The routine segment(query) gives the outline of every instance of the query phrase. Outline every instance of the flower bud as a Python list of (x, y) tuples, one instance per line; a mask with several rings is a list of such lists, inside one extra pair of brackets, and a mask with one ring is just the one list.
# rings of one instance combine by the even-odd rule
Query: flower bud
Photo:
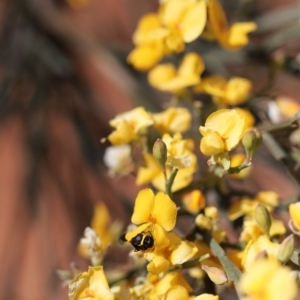
[(271, 225), (271, 219), (270, 214), (268, 210), (264, 205), (260, 204), (258, 204), (255, 209), (255, 211), (254, 216), (257, 223), (263, 230), (266, 235), (269, 236), (269, 232)]
[(292, 234), (285, 238), (284, 240), (280, 245), (278, 252), (277, 257), (280, 262), (284, 264), (288, 262), (292, 255), (294, 250), (294, 235)]
[(165, 165), (167, 160), (167, 149), (166, 145), (161, 139), (157, 139), (155, 143), (154, 142), (153, 150), (153, 154), (156, 159), (159, 163), (162, 169), (165, 169)]
[(207, 274), (211, 281), (218, 285), (220, 285), (225, 284), (228, 280), (226, 273), (222, 270), (216, 267), (210, 267), (206, 265), (202, 265), (201, 267)]
[(251, 161), (254, 154), (260, 145), (262, 141), (262, 137), (261, 133), (258, 129), (254, 128), (245, 133), (242, 139), (242, 143), (246, 152), (247, 158), (250, 162)]

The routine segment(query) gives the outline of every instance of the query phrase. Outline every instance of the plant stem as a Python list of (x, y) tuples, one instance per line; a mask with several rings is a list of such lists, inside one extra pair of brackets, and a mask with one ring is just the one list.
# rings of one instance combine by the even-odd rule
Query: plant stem
[(178, 170), (179, 169), (174, 167), (172, 170), (168, 179), (165, 183), (165, 192), (170, 198), (172, 194), (172, 192), (171, 191), (173, 183), (177, 174)]

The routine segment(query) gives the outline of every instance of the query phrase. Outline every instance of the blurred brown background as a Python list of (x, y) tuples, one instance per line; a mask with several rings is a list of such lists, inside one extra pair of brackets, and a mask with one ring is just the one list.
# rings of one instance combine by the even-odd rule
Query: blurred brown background
[[(0, 208), (1, 215), (0, 222), (0, 299), (29, 300), (68, 299), (66, 288), (61, 289), (61, 283), (56, 274), (56, 269), (69, 269), (70, 262), (75, 261), (84, 268), (87, 264), (76, 254), (76, 244), (92, 215), (92, 206), (99, 201), (104, 201), (110, 209), (114, 211), (113, 218), (122, 220), (125, 225), (130, 220), (129, 208), (138, 190), (132, 178), (112, 180), (107, 177), (102, 162), (104, 146), (98, 141), (109, 134), (108, 121), (118, 113), (129, 109), (140, 103), (153, 110), (166, 97), (154, 91), (147, 85), (144, 74), (139, 74), (126, 65), (126, 56), (132, 47), (131, 36), (138, 20), (144, 13), (157, 10), (158, 1), (148, 0), (9, 0), (0, 3)], [(280, 169), (277, 173), (269, 170), (270, 163), (261, 158), (259, 165), (255, 170), (255, 179), (250, 185), (250, 189), (276, 188), (282, 197), (288, 197), (298, 192), (298, 187), (289, 180)], [(252, 79), (257, 90), (267, 81), (267, 63), (263, 57), (250, 64), (229, 63), (227, 67), (232, 73)], [(299, 1), (264, 0), (250, 2), (250, 16), (256, 18), (295, 6), (299, 9)], [(299, 77), (296, 73), (283, 71), (271, 92), (287, 95), (299, 100), (300, 90)], [(292, 40), (284, 45), (292, 58), (299, 54), (299, 44)], [(226, 1), (229, 17), (239, 6), (239, 1)], [(269, 33), (268, 29), (256, 37), (254, 47), (262, 47), (262, 37)]]

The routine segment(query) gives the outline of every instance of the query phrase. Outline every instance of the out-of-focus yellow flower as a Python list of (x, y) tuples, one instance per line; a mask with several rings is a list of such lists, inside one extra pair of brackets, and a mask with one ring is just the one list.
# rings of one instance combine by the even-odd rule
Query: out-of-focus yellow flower
[(289, 212), (294, 225), (296, 228), (297, 229), (300, 231), (300, 202), (298, 202), (289, 205)]
[(97, 267), (89, 267), (88, 272), (84, 272), (77, 275), (71, 282), (69, 286), (69, 299), (72, 300), (88, 299), (103, 300), (113, 300), (114, 297), (110, 290), (104, 272), (102, 265)]
[[(161, 7), (159, 13), (160, 18), (165, 27), (169, 29), (173, 34), (178, 36), (183, 42), (188, 43), (193, 41), (200, 36), (203, 31), (206, 24), (206, 17), (207, 13), (206, 2), (203, 0), (198, 1), (196, 0), (174, 0), (165, 2)], [(166, 43), (169, 44), (173, 44), (167, 40)], [(169, 46), (171, 49), (173, 48)]]
[(277, 261), (265, 259), (260, 259), (253, 263), (253, 264), (249, 270), (243, 275), (240, 280), (239, 287), (240, 291), (245, 295), (245, 299), (250, 300), (256, 300), (260, 299), (269, 300), (279, 300), (283, 299), (288, 300), (292, 300), (296, 299), (297, 291), (298, 290), (297, 286), (296, 281), (289, 268), (281, 266)]
[(185, 132), (190, 129), (192, 118), (191, 114), (188, 109), (184, 108), (176, 107), (171, 107), (159, 113), (156, 113), (152, 114), (152, 115), (154, 122), (154, 127), (156, 127), (160, 132), (165, 133), (181, 133)]
[(226, 235), (225, 231), (223, 231), (220, 225), (218, 218), (218, 211), (216, 207), (214, 206), (209, 206), (204, 209), (204, 213), (198, 214), (195, 220), (195, 223), (199, 228), (204, 229), (210, 231), (213, 236), (218, 242), (222, 241), (225, 237)]
[(116, 129), (108, 137), (109, 141), (114, 145), (120, 145), (128, 143), (133, 140), (139, 137), (139, 135), (143, 129), (153, 125), (153, 121), (151, 117), (145, 110), (143, 107), (138, 107), (130, 111), (117, 115), (114, 119), (109, 122), (110, 125)]
[(250, 81), (244, 78), (236, 77), (229, 79), (223, 76), (217, 75), (209, 76), (203, 79), (194, 89), (197, 92), (203, 92), (208, 94), (212, 96), (214, 101), (217, 105), (224, 106), (235, 106), (244, 103), (248, 99), (252, 89), (252, 85)]
[[(179, 169), (172, 186), (172, 192), (176, 191), (182, 188), (187, 186), (192, 180), (195, 172), (197, 168), (197, 159), (194, 153), (190, 149), (191, 145), (187, 140), (183, 140), (180, 134), (175, 134), (173, 138), (169, 134), (165, 134), (162, 139), (165, 143), (167, 147), (167, 166), (166, 171), (168, 179), (169, 178), (172, 167), (180, 168)], [(150, 182), (159, 190), (165, 190), (165, 181), (163, 173), (161, 168), (158, 162), (153, 155), (149, 154), (144, 154), (144, 162), (145, 166), (139, 168), (136, 180), (136, 185), (141, 185)]]
[[(156, 295), (155, 299), (159, 299), (172, 287), (176, 286), (180, 286), (184, 288), (189, 292), (193, 291), (191, 287), (181, 274), (182, 273), (174, 271), (176, 272), (171, 272), (166, 274), (156, 285), (154, 289), (152, 294)], [(150, 299), (152, 299), (151, 296)]]
[(134, 210), (131, 220), (133, 224), (141, 225), (132, 231), (127, 233), (125, 239), (129, 241), (140, 233), (144, 232), (151, 231), (154, 239), (154, 245), (156, 250), (166, 247), (168, 244), (168, 240), (166, 237), (166, 231), (171, 231), (174, 227), (176, 222), (177, 210), (175, 203), (169, 198), (169, 196), (161, 192), (155, 195), (151, 189), (145, 189), (140, 191), (136, 199), (135, 203)]
[(238, 22), (233, 24), (229, 26), (224, 12), (218, 0), (208, 0), (208, 18), (209, 28), (214, 36), (224, 48), (231, 50), (235, 50), (247, 45), (249, 41), (248, 37), (248, 33), (255, 31), (257, 27), (255, 23), (251, 22)]
[(206, 204), (205, 197), (202, 192), (198, 190), (195, 190), (187, 194), (183, 195), (182, 200), (184, 206), (189, 212), (193, 213), (197, 213), (205, 207), (205, 202)]
[[(246, 244), (251, 240), (256, 241), (260, 236), (264, 235), (263, 229), (259, 226), (255, 220), (251, 219), (245, 219), (243, 225), (243, 230), (241, 234), (240, 235), (240, 242), (242, 242)], [(270, 234), (270, 237), (277, 236), (281, 236), (285, 234), (286, 232), (285, 226), (281, 220), (272, 219), (272, 222), (269, 234)]]
[[(240, 166), (246, 159), (246, 158), (245, 154), (241, 153), (236, 154), (232, 155), (230, 162), (230, 167), (232, 168)], [(241, 180), (246, 178), (250, 176), (253, 168), (249, 167), (248, 168), (242, 169), (239, 173), (233, 174), (229, 174), (228, 176), (235, 179), (239, 179)]]
[(276, 192), (270, 191), (263, 191), (259, 193), (258, 193), (254, 199), (253, 199), (246, 197), (243, 198), (239, 201), (235, 202), (229, 209), (228, 213), (230, 220), (234, 220), (244, 215), (248, 215), (252, 217), (256, 206), (258, 203), (265, 205), (271, 213), (274, 209), (274, 208), (278, 206), (279, 202), (279, 196)]
[(185, 43), (191, 42), (200, 36), (206, 23), (206, 4), (204, 0), (197, 1), (195, 0), (174, 0), (170, 1), (167, 1), (163, 4), (161, 6), (158, 14), (146, 14), (139, 22), (133, 37), (133, 40), (136, 47), (128, 56), (128, 62), (130, 63), (136, 68), (140, 70), (147, 70), (151, 68), (164, 56), (172, 52), (179, 52), (183, 51), (185, 47)]
[(200, 149), (202, 153), (208, 156), (212, 156), (224, 153), (229, 151), (236, 147), (241, 139), (244, 133), (245, 124), (245, 120), (235, 110), (223, 109), (215, 112), (210, 115), (207, 119), (204, 127), (200, 126), (199, 130), (203, 137), (200, 144)]
[(168, 33), (162, 26), (161, 22), (157, 14), (152, 13), (144, 15), (139, 22), (136, 30), (133, 36), (133, 41), (136, 46), (130, 53), (127, 59), (127, 61), (133, 65), (137, 69), (141, 70), (141, 71), (150, 69), (152, 67), (164, 56), (167, 49), (164, 44), (164, 39)]
[(287, 119), (292, 117), (300, 110), (300, 106), (298, 102), (295, 100), (291, 98), (283, 96), (280, 96), (274, 101), (268, 103), (268, 115), (272, 122), (277, 123), (281, 122)]
[(198, 84), (200, 81), (200, 76), (204, 70), (205, 67), (202, 58), (197, 54), (192, 52), (185, 55), (182, 61), (179, 66), (178, 70), (175, 69), (174, 65), (169, 63), (163, 64), (158, 65), (151, 70), (148, 75), (148, 79), (151, 85), (160, 90), (173, 93), (181, 93), (184, 88)]
[(204, 294), (194, 297), (193, 296), (188, 299), (190, 300), (219, 300), (219, 296), (211, 294)]
[(253, 263), (258, 259), (260, 255), (267, 255), (268, 259), (278, 260), (277, 259), (278, 252), (280, 244), (275, 243), (271, 242), (265, 235), (261, 235), (256, 241), (251, 240), (248, 244), (244, 251), (242, 260), (242, 264), (245, 270), (247, 270), (251, 269)]
[(109, 228), (111, 221), (109, 213), (105, 204), (99, 202), (94, 208), (94, 212), (92, 220), (90, 226), (85, 229), (84, 236), (80, 241), (79, 245), (78, 250), (81, 255), (86, 258), (90, 258), (93, 265), (98, 265), (102, 260), (106, 250), (113, 238)]

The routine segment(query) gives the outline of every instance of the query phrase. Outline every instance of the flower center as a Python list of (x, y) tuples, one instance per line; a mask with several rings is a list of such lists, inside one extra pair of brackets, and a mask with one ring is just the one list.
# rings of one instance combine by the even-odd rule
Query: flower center
[(148, 218), (148, 221), (151, 223), (156, 223), (156, 217), (157, 216), (150, 214)]
[(95, 295), (94, 291), (91, 290), (87, 288), (85, 291), (86, 297), (90, 297), (91, 298), (95, 297)]

